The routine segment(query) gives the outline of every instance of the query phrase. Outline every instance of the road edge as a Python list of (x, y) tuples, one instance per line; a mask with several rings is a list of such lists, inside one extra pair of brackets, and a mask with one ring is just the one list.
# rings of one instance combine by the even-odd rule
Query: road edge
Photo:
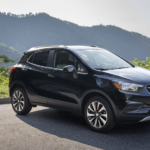
[(11, 101), (10, 97), (0, 97), (0, 104), (4, 104), (11, 103)]

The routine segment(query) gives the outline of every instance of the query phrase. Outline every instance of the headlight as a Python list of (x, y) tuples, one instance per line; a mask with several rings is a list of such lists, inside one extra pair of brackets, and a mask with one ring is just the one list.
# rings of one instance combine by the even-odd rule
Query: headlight
[(121, 90), (126, 91), (138, 92), (141, 91), (142, 87), (143, 89), (143, 85), (136, 84), (132, 83), (128, 83), (120, 82), (118, 83), (114, 83), (115, 87), (116, 87)]

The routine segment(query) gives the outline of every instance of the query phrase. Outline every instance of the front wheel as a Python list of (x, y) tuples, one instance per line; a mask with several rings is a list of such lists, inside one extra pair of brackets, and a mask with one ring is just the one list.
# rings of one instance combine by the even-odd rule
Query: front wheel
[(86, 104), (84, 111), (84, 116), (87, 123), (90, 128), (95, 131), (100, 132), (104, 132), (102, 133), (110, 131), (114, 126), (115, 124), (115, 119), (113, 111), (110, 105), (105, 98), (99, 96), (95, 96), (95, 97), (90, 98)]
[(13, 92), (12, 91), (11, 100), (12, 106), (15, 112), (20, 115), (25, 115), (31, 111), (32, 107), (32, 105), (31, 105), (29, 100), (26, 94), (26, 93), (23, 88), (17, 87), (19, 88), (15, 88)]

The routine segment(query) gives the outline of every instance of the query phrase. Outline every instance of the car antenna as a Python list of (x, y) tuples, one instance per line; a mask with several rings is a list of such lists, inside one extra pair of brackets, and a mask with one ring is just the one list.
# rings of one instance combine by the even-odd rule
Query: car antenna
[(93, 45), (89, 45), (92, 47), (96, 47), (98, 46)]

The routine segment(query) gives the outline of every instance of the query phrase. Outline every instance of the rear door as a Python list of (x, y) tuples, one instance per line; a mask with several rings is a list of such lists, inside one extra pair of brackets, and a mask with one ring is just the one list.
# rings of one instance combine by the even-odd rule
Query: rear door
[(47, 64), (50, 51), (48, 50), (42, 50), (44, 51), (40, 51), (36, 52), (27, 60), (25, 68), (26, 76), (24, 77), (25, 79), (26, 84), (28, 88), (27, 87), (28, 91), (29, 99), (33, 102), (44, 104), (47, 104), (47, 98), (46, 100), (47, 94)]

